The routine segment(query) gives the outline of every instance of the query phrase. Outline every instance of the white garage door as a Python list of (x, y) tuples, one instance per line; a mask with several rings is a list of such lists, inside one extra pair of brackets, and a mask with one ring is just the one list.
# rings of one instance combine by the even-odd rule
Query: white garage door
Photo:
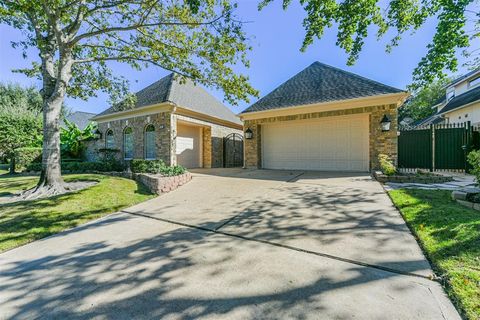
[(202, 147), (201, 143), (202, 131), (201, 127), (195, 126), (190, 126), (181, 124), (177, 124), (176, 152), (177, 158), (177, 163), (187, 168), (197, 168), (202, 166), (202, 153), (201, 151)]
[(369, 119), (367, 114), (360, 116), (330, 117), (312, 120), (287, 121), (270, 124), (262, 125), (262, 168), (277, 169), (321, 170), (330, 171), (369, 171)]

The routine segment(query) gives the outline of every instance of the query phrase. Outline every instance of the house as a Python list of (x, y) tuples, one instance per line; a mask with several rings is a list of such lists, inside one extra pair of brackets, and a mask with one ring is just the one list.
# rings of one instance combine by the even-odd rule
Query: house
[(340, 171), (367, 171), (378, 168), (378, 154), (388, 154), (395, 162), (397, 157), (397, 109), (408, 96), (406, 92), (331, 66), (319, 62), (315, 62), (285, 82), (242, 112), (239, 117), (244, 121), (245, 139), (245, 166), (253, 168), (313, 170)]
[[(83, 130), (91, 121), (90, 119), (94, 117), (96, 115), (93, 113), (84, 112), (80, 111), (77, 111), (65, 116), (65, 119), (74, 124), (80, 129)], [(66, 126), (65, 122), (62, 120), (60, 124), (61, 126), (65, 128)]]
[(127, 161), (133, 159), (161, 159), (167, 164), (172, 165), (179, 164), (189, 168), (205, 167), (206, 168), (223, 166), (223, 138), (232, 133), (242, 133), (242, 124), (238, 117), (224, 105), (203, 89), (189, 80), (183, 83), (172, 73), (136, 93), (137, 100), (135, 106), (126, 110), (119, 110), (115, 107), (111, 107), (91, 119), (97, 122), (101, 137), (88, 147), (87, 156), (90, 160), (98, 159), (102, 152), (106, 150), (116, 150), (117, 159)]
[(480, 68), (468, 73), (456, 79), (447, 85), (445, 89), (445, 96), (432, 107), (437, 108), (437, 112), (434, 116), (442, 118), (444, 123), (463, 123), (470, 121), (472, 125), (476, 125), (480, 124)]

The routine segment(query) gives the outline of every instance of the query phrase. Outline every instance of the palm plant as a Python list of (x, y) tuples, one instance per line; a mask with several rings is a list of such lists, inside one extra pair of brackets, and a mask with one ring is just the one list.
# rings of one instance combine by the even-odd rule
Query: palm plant
[(60, 134), (61, 150), (63, 155), (72, 157), (73, 158), (81, 158), (82, 153), (85, 149), (84, 141), (94, 138), (94, 132), (96, 128), (95, 124), (91, 122), (82, 130), (74, 123), (64, 119), (64, 121), (66, 128), (62, 127)]

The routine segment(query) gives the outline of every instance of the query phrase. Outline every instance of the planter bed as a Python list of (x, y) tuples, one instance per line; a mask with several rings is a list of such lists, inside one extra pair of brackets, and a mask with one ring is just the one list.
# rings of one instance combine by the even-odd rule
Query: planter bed
[[(158, 195), (172, 191), (183, 185), (191, 180), (192, 176), (190, 172), (186, 172), (180, 175), (174, 176), (164, 176), (160, 174), (139, 173), (125, 172), (127, 171), (119, 172), (103, 172), (93, 171), (88, 173), (100, 174), (131, 179), (141, 183), (148, 188), (150, 192)], [(62, 172), (65, 174), (71, 172)], [(31, 171), (28, 175), (32, 175)]]
[(373, 174), (376, 180), (382, 183), (390, 182), (399, 183), (408, 183), (429, 184), (444, 183), (448, 182), (453, 181), (453, 177), (449, 176), (446, 176), (434, 173), (430, 173), (430, 172), (422, 174), (397, 174), (388, 176), (379, 171), (375, 171)]

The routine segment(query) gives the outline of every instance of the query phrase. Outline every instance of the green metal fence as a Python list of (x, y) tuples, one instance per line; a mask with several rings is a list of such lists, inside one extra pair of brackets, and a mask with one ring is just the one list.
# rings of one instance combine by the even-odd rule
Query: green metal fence
[(430, 129), (411, 130), (405, 131), (400, 131), (400, 135), (398, 137), (398, 166), (401, 168), (424, 169), (432, 170), (432, 130)]
[(406, 130), (401, 130), (398, 139), (398, 167), (408, 169), (448, 170), (459, 170), (461, 171), (469, 169), (466, 158), (467, 153), (474, 148), (478, 140), (478, 131), (470, 126), (470, 122), (461, 124), (449, 124), (433, 125), (425, 128)]

